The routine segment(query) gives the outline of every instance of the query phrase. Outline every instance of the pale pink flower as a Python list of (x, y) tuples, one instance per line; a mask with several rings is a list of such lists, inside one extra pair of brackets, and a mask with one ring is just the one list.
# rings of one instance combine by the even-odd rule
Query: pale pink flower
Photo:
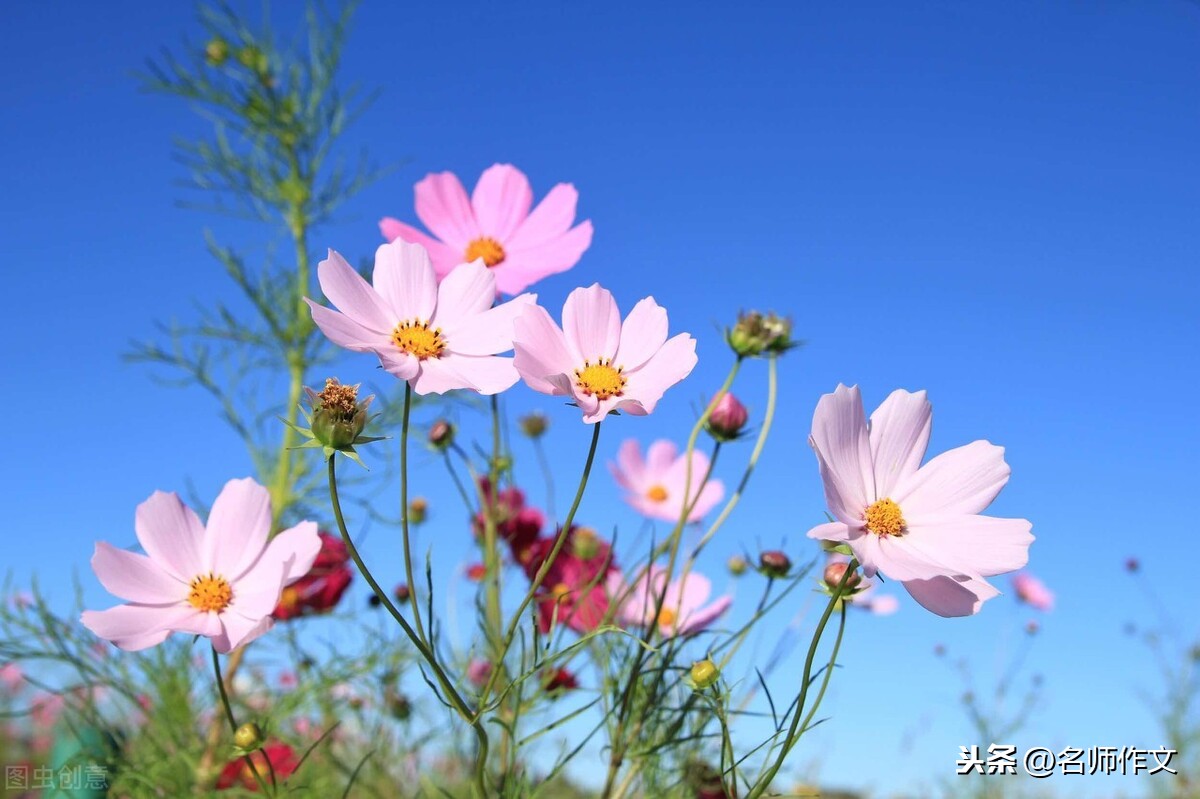
[(994, 500), (1011, 473), (1000, 448), (983, 440), (945, 452), (921, 466), (931, 430), (931, 407), (923, 392), (894, 391), (872, 415), (868, 427), (858, 388), (839, 385), (834, 393), (822, 396), (815, 411), (810, 442), (816, 452), (828, 506), (836, 520), (811, 529), (809, 537), (847, 543), (869, 577), (879, 572), (901, 582), (918, 603), (940, 616), (962, 616), (977, 613), (983, 602), (1000, 593), (982, 578), (1020, 569), (1027, 563), (1031, 524), (1025, 519), (1004, 519), (978, 515)]
[(1055, 595), (1041, 581), (1027, 572), (1022, 572), (1013, 576), (1012, 585), (1018, 599), (1023, 602), (1038, 610), (1047, 612), (1053, 610)]
[(173, 631), (208, 637), (218, 652), (226, 653), (269, 630), (272, 622), (270, 617), (284, 586), (302, 577), (309, 569), (321, 546), (315, 522), (303, 522), (268, 540), (272, 517), (268, 490), (250, 478), (228, 481), (212, 507), (207, 526), (173, 493), (157, 492), (136, 508), (135, 531), (146, 556), (119, 549), (98, 541), (91, 564), (104, 588), (129, 602), (104, 611), (84, 611), (82, 621), (92, 632), (126, 650), (141, 650), (160, 643)]
[(20, 667), (15, 663), (7, 663), (0, 667), (0, 682), (9, 693), (14, 693), (20, 689), (24, 680), (24, 676)]
[(622, 445), (618, 453), (618, 462), (609, 464), (610, 470), (618, 484), (628, 492), (624, 499), (644, 516), (676, 522), (681, 518), (686, 504), (693, 505), (687, 519), (691, 522), (698, 521), (724, 497), (724, 486), (720, 480), (713, 479), (703, 482), (710, 465), (706, 454), (696, 450), (692, 451), (689, 501), (685, 503), (685, 489), (688, 485), (688, 458), (678, 452), (675, 444), (668, 440), (658, 440), (649, 446), (644, 461), (638, 442), (629, 438)]
[(533, 193), (526, 176), (510, 164), (495, 164), (482, 174), (469, 201), (459, 178), (448, 172), (430, 174), (415, 186), (415, 211), (433, 237), (390, 217), (380, 221), (381, 232), (389, 242), (398, 239), (423, 245), (429, 252), (439, 278), (444, 278), (457, 264), (482, 259), (495, 276), (498, 291), (512, 296), (544, 277), (571, 269), (591, 243), (592, 226), (589, 220), (573, 227), (578, 194), (571, 184), (557, 184), (531, 213)]
[[(624, 599), (618, 611), (618, 617), (623, 623), (645, 627), (656, 623), (663, 638), (700, 632), (706, 629), (730, 607), (732, 596), (724, 595), (707, 605), (712, 589), (710, 580), (702, 574), (692, 572), (666, 583), (666, 594), (662, 594), (667, 575), (665, 569), (654, 565), (631, 586), (625, 584), (620, 573), (613, 574), (608, 580), (607, 586), (610, 596)], [(656, 616), (655, 611), (660, 594), (664, 597), (660, 612)]]
[(493, 395), (510, 387), (519, 379), (511, 358), (495, 357), (512, 348), (513, 318), (536, 299), (527, 294), (495, 307), (495, 278), (480, 260), (456, 266), (438, 285), (428, 254), (420, 245), (398, 241), (378, 247), (372, 281), (370, 285), (334, 250), (318, 267), (318, 278), (324, 295), (340, 309), (340, 313), (307, 299), (315, 322), (332, 342), (351, 351), (375, 353), (386, 372), (410, 383), (417, 394), (442, 393), (456, 389), (467, 389)]
[(582, 409), (585, 423), (596, 423), (615, 410), (639, 416), (650, 414), (665, 391), (688, 375), (696, 365), (695, 340), (685, 332), (667, 340), (668, 322), (666, 311), (650, 297), (639, 301), (622, 323), (617, 305), (611, 293), (596, 284), (575, 290), (567, 297), (562, 314), (563, 325), (560, 329), (543, 307), (527, 305), (516, 319), (513, 341), (516, 367), (525, 383), (542, 394), (570, 397)]

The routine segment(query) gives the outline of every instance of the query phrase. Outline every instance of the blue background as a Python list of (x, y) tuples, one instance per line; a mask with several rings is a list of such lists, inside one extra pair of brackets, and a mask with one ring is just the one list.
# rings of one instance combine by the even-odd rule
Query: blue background
[[(359, 258), (377, 246), (379, 216), (414, 220), (411, 185), (429, 171), (454, 170), (468, 186), (492, 162), (512, 162), (529, 174), (538, 198), (560, 180), (580, 188), (580, 217), (594, 220), (595, 242), (576, 269), (535, 287), (555, 316), (570, 289), (600, 280), (625, 308), (651, 294), (670, 310), (672, 328), (699, 338), (700, 366), (647, 420), (624, 417), (607, 424), (601, 446), (606, 462), (624, 438), (684, 437), (700, 400), (718, 384), (728, 363), (718, 330), (744, 306), (789, 312), (808, 346), (783, 360), (778, 425), (747, 499), (706, 555), (705, 568), (718, 576), (728, 554), (784, 545), (798, 559), (813, 551), (803, 533), (823, 517), (821, 486), (805, 439), (816, 399), (840, 382), (861, 384), (869, 410), (895, 388), (928, 389), (936, 411), (931, 453), (983, 437), (1005, 446), (1014, 476), (990, 513), (1034, 520), (1031, 568), (1059, 594), (1025, 666), (1045, 677), (1045, 697), (1029, 726), (1008, 743), (1030, 746), (1162, 745), (1142, 692), (1155, 693), (1158, 673), (1146, 649), (1121, 632), (1125, 623), (1160, 624), (1121, 563), (1135, 554), (1165, 605), (1184, 618), (1196, 608), (1189, 570), (1196, 557), (1196, 371), (1200, 108), (1200, 11), (1194, 3), (1151, 2), (755, 4), (481, 4), (365, 5), (351, 36), (344, 77), (385, 91), (346, 142), (404, 167), (356, 198), (312, 244)], [(255, 242), (245, 225), (180, 209), (170, 137), (204, 130), (180, 103), (140, 92), (131, 73), (162, 46), (201, 36), (187, 4), (10, 2), (0, 12), (6, 32), (0, 52), (0, 163), (6, 299), (2, 327), (6, 444), (3, 566), (22, 584), (35, 574), (59, 606), (69, 608), (69, 576), (81, 573), (94, 607), (109, 601), (87, 572), (94, 539), (131, 543), (133, 507), (157, 488), (214, 495), (226, 479), (248, 473), (249, 461), (204, 394), (157, 387), (148, 369), (120, 362), (131, 340), (153, 336), (153, 319), (195, 320), (194, 304), (229, 298), (233, 290), (203, 249), (203, 225), (223, 240)], [(800, 748), (792, 773), (828, 783), (916, 793), (952, 776), (959, 746), (975, 742), (957, 702), (963, 685), (932, 648), (970, 657), (982, 688), (994, 682), (1032, 615), (1005, 595), (968, 620), (939, 620), (906, 599), (894, 618), (855, 617), (826, 709), (834, 718)], [(548, 409), (560, 489), (573, 483), (587, 438), (575, 412), (517, 387), (505, 397), (509, 410)], [(472, 556), (450, 492), (432, 468), (415, 488), (434, 500), (438, 566), (450, 575)], [(601, 470), (580, 515), (602, 529), (641, 525)], [(1061, 795), (1107, 796), (1149, 784), (1064, 778), (1053, 783)], [(751, 654), (760, 660), (808, 599), (805, 588)], [(738, 391), (761, 414), (765, 368), (752, 363)], [(354, 355), (336, 369), (345, 381), (372, 377), (373, 361)], [(735, 445), (718, 474), (731, 484), (749, 445)], [(774, 674), (781, 693), (799, 677), (795, 655)], [(527, 456), (521, 466), (538, 503), (537, 473)], [(486, 436), (483, 418), (466, 421), (467, 435)], [(370, 545), (381, 554), (393, 544), (376, 535)], [(736, 591), (754, 596), (751, 576)]]

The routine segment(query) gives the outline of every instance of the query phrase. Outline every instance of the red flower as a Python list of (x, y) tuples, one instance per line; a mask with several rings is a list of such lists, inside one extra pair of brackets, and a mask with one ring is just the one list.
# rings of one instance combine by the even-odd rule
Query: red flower
[(481, 563), (475, 563), (468, 566), (466, 571), (466, 575), (469, 580), (476, 582), (482, 581), (486, 575), (487, 571), (486, 566)]
[[(298, 759), (295, 752), (290, 746), (277, 742), (265, 746), (262, 750), (256, 751), (250, 755), (260, 776), (269, 783), (269, 770), (267, 766), (268, 759), (278, 780), (283, 780), (294, 772), (298, 765)], [(254, 792), (259, 791), (259, 786), (249, 765), (243, 757), (228, 762), (222, 771), (216, 784), (217, 790), (223, 790), (238, 786)]]
[(303, 616), (329, 612), (337, 605), (353, 579), (353, 572), (349, 564), (350, 556), (344, 542), (340, 538), (320, 531), (321, 548), (309, 572), (295, 582), (283, 589), (279, 602), (272, 615), (276, 620), (284, 621)]
[[(511, 487), (501, 490), (498, 494), (494, 493), (489, 480), (485, 477), (479, 480), (480, 486), (486, 505), (495, 516), (498, 536), (509, 544), (515, 556), (532, 544), (537, 538), (545, 522), (543, 514), (535, 508), (526, 506), (524, 494), (519, 488)], [(479, 512), (473, 519), (473, 528), (477, 537), (482, 537), (485, 527), (485, 513)]]
[[(537, 593), (539, 625), (543, 632), (548, 632), (555, 623), (565, 624), (577, 632), (593, 631), (603, 620), (609, 611), (609, 600), (606, 585), (608, 575), (615, 571), (610, 544), (595, 537), (594, 533), (586, 528), (572, 527), (562, 548), (546, 575)], [(555, 539), (550, 536), (538, 539), (521, 554), (520, 562), (531, 580), (553, 549)]]
[(576, 676), (564, 667), (545, 671), (542, 676), (543, 684), (544, 689), (549, 693), (577, 689), (579, 685)]

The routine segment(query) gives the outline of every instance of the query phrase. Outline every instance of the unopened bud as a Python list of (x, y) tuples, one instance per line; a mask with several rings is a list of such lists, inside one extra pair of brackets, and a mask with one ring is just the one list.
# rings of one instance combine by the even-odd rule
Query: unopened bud
[(726, 331), (726, 339), (728, 344), (739, 357), (756, 357), (766, 352), (778, 354), (796, 345), (791, 340), (791, 321), (772, 313), (764, 315), (756, 311), (740, 313), (736, 324)]
[(246, 751), (251, 751), (260, 748), (264, 741), (264, 737), (261, 728), (255, 723), (251, 722), (247, 722), (238, 727), (235, 732), (234, 739), (235, 745), (240, 749)]
[(405, 695), (393, 689), (388, 689), (385, 694), (385, 700), (388, 711), (394, 718), (400, 721), (404, 721), (410, 718), (412, 711), (412, 704), (410, 699)]
[(718, 680), (720, 676), (720, 672), (716, 665), (709, 659), (704, 659), (693, 663), (690, 672), (691, 681), (696, 690), (704, 690), (714, 685)]
[(591, 560), (599, 554), (600, 547), (597, 533), (593, 529), (586, 527), (575, 528), (571, 536), (572, 553), (581, 560)]
[(727, 563), (728, 571), (734, 576), (740, 576), (746, 572), (749, 565), (744, 557), (740, 555), (735, 555), (730, 558)]
[(721, 398), (710, 414), (705, 426), (708, 433), (717, 441), (726, 442), (734, 440), (740, 435), (748, 420), (748, 412), (745, 406), (731, 393), (726, 392)]
[(429, 429), (428, 438), (430, 444), (437, 450), (444, 451), (452, 445), (454, 440), (455, 430), (454, 426), (448, 421), (444, 419), (439, 419), (434, 422)]
[(1132, 573), (1138, 572), (1140, 568), (1140, 563), (1138, 559), (1134, 557), (1129, 557), (1125, 562), (1125, 568), (1127, 572)]
[(1029, 620), (1025, 626), (1025, 632), (1031, 636), (1036, 635), (1040, 630), (1040, 624), (1035, 620)]
[(759, 557), (760, 571), (769, 578), (785, 578), (790, 571), (791, 562), (786, 554), (778, 550), (769, 550), (761, 553)]
[(229, 47), (226, 41), (218, 37), (213, 39), (208, 42), (205, 48), (205, 56), (208, 63), (213, 66), (220, 66), (227, 60), (229, 53)]
[(487, 573), (487, 569), (485, 565), (481, 563), (475, 563), (468, 566), (466, 571), (466, 575), (468, 579), (475, 582), (479, 582), (483, 580)]
[(400, 602), (405, 602), (411, 597), (411, 590), (408, 585), (404, 583), (400, 583), (393, 589), (393, 595), (396, 600)]
[(520, 418), (518, 423), (523, 433), (531, 439), (536, 439), (542, 436), (546, 431), (548, 427), (548, 417), (543, 413), (539, 411), (535, 411)]
[(408, 515), (409, 521), (413, 524), (420, 524), (426, 520), (428, 508), (428, 501), (422, 497), (416, 497), (409, 502)]
[(861, 584), (861, 576), (856, 570), (848, 576), (846, 576), (849, 567), (849, 563), (839, 562), (828, 563), (824, 570), (823, 579), (826, 587), (832, 592), (837, 590), (838, 586), (843, 584), (844, 579), (843, 593), (851, 593)]

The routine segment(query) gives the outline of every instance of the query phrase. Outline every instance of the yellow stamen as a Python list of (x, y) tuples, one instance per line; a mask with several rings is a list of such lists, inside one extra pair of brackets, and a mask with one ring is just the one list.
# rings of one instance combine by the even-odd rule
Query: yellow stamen
[(659, 626), (664, 628), (673, 629), (677, 618), (677, 612), (673, 609), (664, 607), (658, 615), (657, 622)]
[(613, 396), (622, 396), (626, 382), (622, 367), (612, 367), (610, 359), (601, 358), (594, 364), (589, 361), (585, 361), (584, 368), (575, 370), (576, 386), (587, 396), (595, 395), (598, 400), (605, 400)]
[(288, 611), (294, 610), (298, 606), (300, 598), (299, 593), (295, 588), (289, 586), (283, 589), (279, 602), (281, 607)]
[(906, 524), (899, 506), (888, 497), (877, 501), (865, 509), (865, 520), (868, 531), (882, 536), (902, 534), (905, 530)]
[(414, 320), (400, 323), (396, 327), (391, 335), (392, 342), (401, 350), (421, 360), (432, 357), (439, 358), (447, 345), (441, 334), (440, 328), (430, 328), (428, 322)]
[(222, 612), (230, 603), (232, 599), (232, 590), (229, 584), (224, 578), (210, 574), (205, 576), (197, 577), (192, 581), (188, 598), (189, 603), (198, 610), (210, 612)]
[(654, 502), (664, 502), (668, 497), (668, 491), (661, 485), (655, 485), (646, 491), (646, 498)]
[(556, 601), (561, 600), (567, 596), (570, 592), (570, 587), (564, 582), (560, 582), (551, 588), (551, 594)]
[(464, 260), (469, 263), (481, 257), (487, 267), (494, 267), (502, 263), (506, 259), (506, 254), (502, 245), (494, 239), (489, 237), (481, 237), (470, 242), (467, 247)]

